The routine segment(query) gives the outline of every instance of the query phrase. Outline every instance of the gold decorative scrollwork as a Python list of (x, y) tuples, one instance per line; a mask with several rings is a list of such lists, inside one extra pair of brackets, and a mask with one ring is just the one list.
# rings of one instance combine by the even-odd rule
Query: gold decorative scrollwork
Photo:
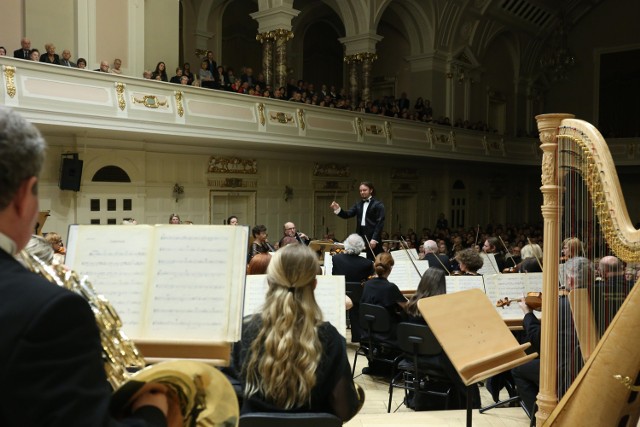
[(356, 127), (359, 137), (362, 137), (364, 132), (363, 123), (362, 118), (358, 117), (356, 117), (355, 121)]
[(160, 107), (167, 107), (168, 109), (168, 104), (167, 100), (160, 101), (157, 96), (153, 95), (144, 95), (142, 99), (132, 96), (132, 100), (134, 103), (141, 104), (148, 108), (156, 109)]
[(210, 173), (223, 173), (246, 174), (257, 174), (257, 163), (255, 159), (242, 159), (237, 157), (233, 157), (211, 156), (209, 160), (208, 171)]
[(196, 56), (201, 57), (206, 56), (209, 50), (196, 48), (194, 52)]
[(290, 30), (284, 29), (280, 28), (282, 29), (277, 29), (271, 32), (272, 34), (273, 32), (273, 38), (276, 39), (283, 39), (287, 41), (294, 37), (294, 33)]
[(125, 110), (126, 106), (126, 102), (124, 94), (124, 89), (125, 91), (126, 86), (124, 83), (116, 82), (115, 85), (118, 103), (119, 108), (123, 111)]
[(275, 113), (271, 113), (270, 116), (271, 121), (276, 121), (282, 124), (286, 124), (292, 122), (294, 119), (293, 115), (282, 112), (277, 112)]
[(314, 167), (313, 176), (330, 177), (346, 177), (350, 176), (350, 169), (348, 165), (341, 165), (333, 163), (315, 163)]
[(360, 62), (367, 61), (371, 62), (375, 61), (378, 57), (378, 55), (374, 52), (361, 52), (363, 53), (358, 53), (344, 56), (344, 61), (348, 64), (354, 62)]
[(7, 95), (11, 98), (15, 96), (17, 91), (15, 83), (15, 67), (3, 65), (3, 69), (5, 77), (5, 82)]
[(183, 99), (183, 93), (180, 91), (175, 91), (174, 93), (175, 95), (178, 115), (182, 118), (184, 114)]
[(297, 114), (301, 130), (305, 130), (306, 124), (305, 125), (304, 110), (302, 109), (297, 109)]
[(392, 130), (391, 123), (387, 121), (384, 122), (385, 132), (386, 134), (388, 139), (392, 139)]
[(379, 135), (383, 133), (384, 131), (384, 129), (383, 128), (376, 125), (370, 125), (366, 127), (366, 132), (375, 135)]
[(257, 108), (258, 108), (259, 118), (261, 126), (264, 126), (265, 124), (266, 119), (265, 116), (265, 107), (263, 103), (258, 103)]

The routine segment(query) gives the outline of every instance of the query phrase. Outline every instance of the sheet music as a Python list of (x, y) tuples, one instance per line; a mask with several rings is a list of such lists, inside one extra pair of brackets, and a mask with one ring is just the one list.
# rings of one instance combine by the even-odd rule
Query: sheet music
[(404, 249), (395, 250), (390, 252), (395, 262), (407, 260), (408, 260), (410, 256), (416, 262), (419, 258), (417, 250), (414, 248), (410, 248), (405, 251)]
[(96, 292), (104, 296), (112, 305), (122, 320), (124, 332), (131, 338), (141, 337), (143, 330), (143, 313), (146, 299), (147, 276), (151, 259), (150, 247), (152, 247), (151, 234), (153, 226), (128, 226), (114, 225), (107, 228), (103, 226), (86, 226), (72, 225), (70, 229), (68, 244), (69, 251), (66, 258), (66, 265), (82, 276), (87, 275)]
[(239, 339), (241, 319), (240, 312), (245, 271), (247, 227), (175, 225), (145, 226), (128, 226), (78, 226), (70, 235), (69, 243), (72, 247), (69, 265), (80, 274), (87, 274), (97, 291), (107, 298), (122, 318), (124, 331), (133, 339), (174, 340), (198, 340), (210, 342), (229, 342)]
[[(515, 299), (524, 297), (529, 292), (542, 292), (542, 273), (514, 273), (512, 274), (497, 274), (484, 276), (487, 295), (494, 305), (497, 301), (506, 297), (510, 299)], [(517, 303), (513, 303), (507, 307), (497, 308), (502, 317), (510, 319), (522, 318), (524, 314)]]
[[(415, 261), (412, 263), (409, 259), (396, 261), (388, 278), (389, 281), (397, 285), (401, 291), (415, 291), (420, 281), (422, 274), (429, 268), (428, 261), (422, 260)], [(418, 271), (415, 270), (417, 266)]]
[(181, 339), (204, 339), (218, 341), (227, 341), (228, 323), (231, 319), (231, 309), (233, 308), (232, 287), (240, 285), (233, 280), (234, 266), (243, 258), (231, 259), (232, 251), (236, 243), (234, 238), (236, 230), (225, 226), (187, 226), (163, 225), (156, 227), (154, 246), (156, 250), (156, 261), (152, 270), (149, 303), (146, 321), (148, 328), (145, 332), (145, 338), (156, 339), (171, 336), (181, 337)]
[(480, 274), (484, 276), (494, 274), (501, 273), (498, 266), (495, 258), (495, 254), (488, 254), (481, 251), (479, 254), (483, 260), (483, 264), (482, 268), (477, 271)]
[(482, 276), (445, 276), (446, 282), (446, 292), (451, 293), (477, 288), (484, 292), (484, 281)]
[[(343, 276), (334, 276), (316, 275), (317, 285), (314, 294), (317, 302), (322, 312), (324, 320), (330, 322), (338, 331), (342, 336), (346, 337), (345, 281)], [(258, 312), (264, 304), (268, 287), (266, 275), (246, 275), (246, 281), (243, 317)]]

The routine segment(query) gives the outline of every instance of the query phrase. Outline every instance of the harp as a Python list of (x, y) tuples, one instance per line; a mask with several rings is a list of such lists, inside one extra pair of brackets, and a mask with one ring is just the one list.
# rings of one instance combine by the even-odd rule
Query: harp
[[(540, 370), (540, 386), (537, 398), (538, 410), (536, 416), (538, 425), (580, 425), (586, 420), (591, 425), (637, 426), (640, 410), (639, 386), (640, 352), (637, 336), (640, 325), (640, 285), (635, 285), (622, 301), (611, 309), (609, 302), (600, 300), (593, 290), (599, 286), (595, 274), (585, 287), (588, 304), (582, 306), (589, 313), (580, 320), (574, 303), (571, 308), (584, 364), (562, 397), (558, 397), (558, 352), (562, 351), (557, 342), (558, 326), (562, 321), (558, 313), (559, 298), (558, 293), (560, 251), (562, 239), (572, 237), (580, 239), (582, 256), (592, 261), (613, 255), (626, 263), (640, 262), (640, 231), (634, 228), (628, 214), (615, 167), (606, 143), (595, 127), (568, 114), (545, 114), (537, 117), (542, 152), (542, 180), (544, 235), (543, 307)], [(592, 317), (600, 309), (600, 320)], [(611, 315), (607, 319), (607, 309)]]

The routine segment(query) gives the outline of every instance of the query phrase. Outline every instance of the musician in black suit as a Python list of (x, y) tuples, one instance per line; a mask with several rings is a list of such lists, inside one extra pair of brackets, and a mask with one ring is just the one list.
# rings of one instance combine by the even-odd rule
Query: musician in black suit
[(342, 210), (339, 204), (334, 200), (330, 206), (339, 217), (346, 219), (356, 216), (357, 222), (356, 233), (363, 237), (371, 250), (367, 250), (367, 258), (373, 260), (378, 253), (382, 252), (381, 235), (384, 226), (385, 214), (384, 204), (373, 197), (374, 187), (371, 182), (365, 181), (359, 185), (359, 192), (362, 200), (356, 203), (352, 208), (347, 211)]
[(361, 236), (357, 234), (351, 234), (344, 242), (344, 252), (337, 254), (332, 257), (332, 275), (344, 275), (347, 289), (350, 293), (350, 297), (353, 303), (353, 307), (348, 311), (351, 327), (351, 338), (352, 342), (359, 342), (362, 334), (362, 332), (359, 322), (359, 304), (364, 282), (374, 273), (373, 262), (370, 260), (359, 255), (365, 248), (365, 243)]
[(285, 240), (289, 240), (286, 238), (294, 238), (299, 244), (309, 245), (310, 240), (306, 234), (297, 231), (295, 224), (291, 222), (286, 222), (283, 227), (283, 232), (284, 234), (278, 244), (279, 249), (285, 245)]
[(442, 270), (446, 274), (450, 274), (452, 269), (451, 264), (449, 259), (446, 255), (442, 254), (438, 254), (438, 245), (435, 241), (431, 240), (427, 240), (423, 245), (425, 254), (423, 259), (428, 261), (429, 268), (436, 268)]
[(167, 398), (160, 385), (152, 392), (146, 392), (133, 402), (134, 415), (119, 423), (109, 415), (111, 391), (106, 378), (98, 328), (92, 310), (84, 298), (26, 270), (14, 257), (28, 242), (38, 215), (37, 179), (45, 158), (45, 143), (38, 131), (15, 112), (0, 107), (0, 272), (0, 324), (5, 325), (0, 331), (0, 376), (3, 386), (0, 392), (0, 423), (3, 427), (46, 426), (66, 427), (95, 426), (166, 426)]
[(22, 38), (21, 41), (21, 48), (14, 51), (13, 56), (20, 59), (30, 60), (31, 47), (31, 43), (30, 39), (26, 38)]

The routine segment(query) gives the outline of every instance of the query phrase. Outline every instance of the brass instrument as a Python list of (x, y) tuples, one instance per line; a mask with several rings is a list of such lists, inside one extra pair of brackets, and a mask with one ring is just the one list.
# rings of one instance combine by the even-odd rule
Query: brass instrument
[[(111, 304), (101, 295), (96, 292), (86, 276), (82, 277), (60, 265), (48, 265), (38, 258), (23, 250), (19, 256), (28, 269), (42, 276), (51, 282), (78, 294), (86, 300), (94, 313), (100, 334), (106, 377), (114, 391), (111, 404), (112, 416), (119, 418), (125, 414), (130, 400), (152, 383), (159, 383), (168, 387), (170, 400), (168, 419), (168, 425), (172, 427), (185, 426), (225, 426), (238, 425), (239, 411), (236, 395), (231, 385), (224, 375), (214, 367), (202, 362), (179, 360), (163, 362), (146, 367), (145, 361), (133, 342), (123, 333), (121, 320)], [(132, 375), (128, 370), (138, 370)]]
[[(640, 369), (640, 347), (637, 343), (637, 332), (640, 327), (640, 285), (636, 284), (617, 311), (610, 323), (594, 349), (562, 398), (558, 400), (556, 384), (558, 344), (556, 340), (559, 320), (558, 305), (559, 250), (564, 238), (573, 237), (584, 240), (583, 255), (591, 261), (604, 256), (613, 255), (625, 262), (640, 262), (640, 231), (633, 226), (628, 214), (615, 167), (605, 140), (593, 126), (568, 114), (546, 114), (537, 116), (542, 152), (542, 182), (544, 230), (543, 271), (543, 306), (540, 371), (540, 389), (537, 397), (538, 409), (536, 416), (538, 425), (580, 425), (586, 421), (591, 425), (636, 425), (640, 417), (640, 399), (627, 387), (616, 379), (628, 377), (637, 384), (638, 373)], [(591, 307), (597, 308), (598, 301), (593, 295), (599, 285), (591, 278), (587, 285)], [(578, 307), (572, 305), (571, 310), (575, 321)], [(576, 320), (576, 332), (580, 338), (579, 323)]]

